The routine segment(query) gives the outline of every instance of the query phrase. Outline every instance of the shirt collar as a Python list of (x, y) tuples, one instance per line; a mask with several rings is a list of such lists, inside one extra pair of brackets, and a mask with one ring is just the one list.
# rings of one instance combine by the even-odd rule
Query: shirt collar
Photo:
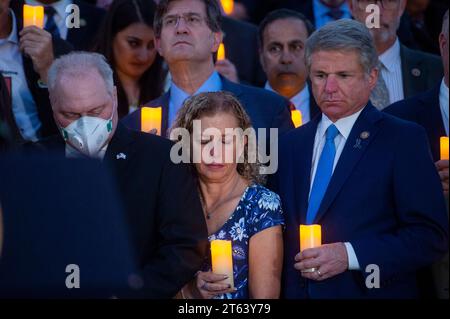
[(322, 118), (319, 127), (319, 131), (320, 137), (326, 136), (325, 135), (326, 131), (330, 125), (334, 124), (338, 130), (340, 134), (344, 137), (345, 140), (347, 140), (354, 125), (359, 116), (364, 109), (363, 107), (361, 110), (347, 117), (340, 119), (334, 123), (324, 114), (322, 114)]
[(394, 68), (399, 65), (400, 65), (401, 61), (400, 60), (400, 43), (398, 39), (399, 38), (397, 38), (394, 44), (387, 50), (382, 54), (379, 56), (379, 60), (381, 61), (388, 71), (393, 72)]
[[(314, 0), (313, 3), (313, 8), (315, 15), (319, 17), (323, 17), (327, 15), (327, 14), (330, 10), (330, 8), (325, 5), (319, 0)], [(343, 16), (349, 15), (350, 16), (351, 15), (350, 10), (347, 4), (347, 2), (342, 2), (344, 3), (340, 5), (339, 9), (343, 11)]]
[(296, 95), (289, 100), (297, 107), (295, 108), (297, 108), (304, 104), (308, 102), (309, 103), (310, 94), (309, 93), (308, 85), (306, 82), (305, 85), (303, 89)]
[[(296, 95), (289, 100), (293, 103), (296, 108), (301, 105), (307, 101), (309, 102), (310, 95), (309, 92), (308, 84), (306, 82), (305, 85), (303, 89)], [(280, 94), (274, 90), (271, 86), (269, 82), (267, 81), (265, 85), (265, 89), (275, 93)]]
[[(194, 94), (195, 95), (200, 93), (211, 92), (217, 92), (222, 90), (222, 82), (220, 76), (215, 70), (211, 75)], [(170, 91), (170, 97), (174, 105), (182, 105), (183, 103), (190, 95), (182, 90), (181, 88), (177, 87), (175, 83), (172, 80)]]
[(7, 38), (5, 39), (1, 39), (3, 43), (4, 42), (9, 42), (15, 44), (19, 44), (16, 19), (14, 12), (10, 9), (9, 8), (10, 15), (11, 13), (12, 23), (12, 27), (11, 32)]
[[(56, 2), (49, 5), (48, 6), (52, 6), (55, 10), (58, 16), (58, 17), (62, 19), (66, 17), (67, 13), (66, 12), (66, 7), (73, 3), (72, 2), (71, 0), (61, 0)], [(47, 6), (36, 0), (26, 0), (26, 3), (30, 5), (39, 6), (37, 5), (43, 6)]]

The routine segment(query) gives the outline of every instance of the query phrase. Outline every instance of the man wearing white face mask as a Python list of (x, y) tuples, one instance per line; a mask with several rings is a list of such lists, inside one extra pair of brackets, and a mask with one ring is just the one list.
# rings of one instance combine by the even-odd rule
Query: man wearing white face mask
[(93, 53), (78, 52), (63, 56), (55, 61), (49, 71), (48, 84), (55, 122), (61, 130), (61, 135), (43, 140), (31, 147), (33, 149), (56, 150), (68, 157), (87, 157), (100, 159), (110, 167), (121, 193), (132, 240), (142, 272), (142, 289), (143, 297), (154, 298), (171, 298), (192, 278), (201, 265), (206, 250), (207, 236), (206, 227), (195, 183), (188, 168), (182, 164), (174, 164), (170, 158), (171, 142), (158, 136), (131, 131), (118, 123), (117, 102), (117, 94), (113, 82), (113, 73), (103, 56)]

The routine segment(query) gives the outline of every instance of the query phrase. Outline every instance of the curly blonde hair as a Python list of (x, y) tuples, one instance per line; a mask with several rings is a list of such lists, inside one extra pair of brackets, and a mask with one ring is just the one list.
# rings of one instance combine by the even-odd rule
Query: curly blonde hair
[[(194, 120), (198, 120), (204, 116), (212, 116), (221, 113), (227, 113), (233, 115), (236, 119), (238, 123), (238, 127), (244, 131), (252, 126), (251, 121), (238, 99), (232, 94), (228, 92), (209, 92), (196, 95), (189, 98), (184, 102), (182, 107), (178, 112), (175, 121), (170, 130), (171, 131), (177, 128), (185, 128), (191, 135), (193, 132), (193, 124)], [(257, 158), (255, 163), (249, 163), (249, 142), (248, 140), (244, 148), (243, 162), (237, 163), (237, 172), (248, 181), (256, 183), (265, 183), (265, 177), (259, 173), (260, 166), (261, 166)]]

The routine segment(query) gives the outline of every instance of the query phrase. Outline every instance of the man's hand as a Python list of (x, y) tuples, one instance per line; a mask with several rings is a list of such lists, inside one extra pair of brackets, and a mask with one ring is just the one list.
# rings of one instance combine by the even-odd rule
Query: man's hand
[(295, 257), (295, 262), (294, 267), (300, 271), (304, 271), (313, 268), (317, 271), (311, 272), (302, 272), (302, 277), (317, 281), (321, 281), (342, 273), (348, 269), (348, 258), (345, 244), (340, 242), (341, 243), (326, 244), (316, 248), (307, 249), (299, 253)]
[(46, 31), (35, 26), (30, 26), (25, 28), (19, 33), (20, 37), (20, 50), (25, 54), (30, 57), (33, 63), (34, 69), (40, 76), (40, 79), (45, 83), (47, 83), (47, 74), (50, 67), (53, 62), (54, 58), (53, 50), (52, 37), (50, 33)]
[(449, 195), (449, 160), (441, 160), (437, 162), (436, 161), (435, 165), (438, 171), (441, 181), (445, 197)]
[(215, 67), (216, 71), (226, 78), (230, 81), (235, 83), (239, 83), (239, 80), (236, 68), (234, 64), (225, 58), (224, 60), (217, 61)]

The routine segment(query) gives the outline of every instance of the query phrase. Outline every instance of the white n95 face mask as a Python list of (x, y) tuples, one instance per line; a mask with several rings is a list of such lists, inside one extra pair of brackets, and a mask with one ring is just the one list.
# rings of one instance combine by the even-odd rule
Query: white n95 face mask
[(62, 135), (65, 141), (68, 142), (80, 152), (89, 157), (95, 157), (100, 151), (108, 139), (112, 131), (113, 125), (112, 120), (114, 113), (114, 108), (110, 119), (104, 119), (96, 117), (84, 116), (73, 122), (65, 128), (61, 128)]

